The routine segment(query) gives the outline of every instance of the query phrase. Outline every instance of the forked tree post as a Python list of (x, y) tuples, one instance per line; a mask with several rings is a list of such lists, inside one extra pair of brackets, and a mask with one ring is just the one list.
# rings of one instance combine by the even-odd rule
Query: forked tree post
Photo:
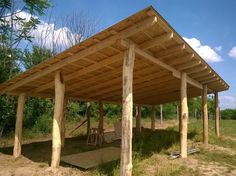
[(121, 153), (121, 160), (120, 165), (121, 163), (120, 171), (120, 175), (125, 176), (131, 176), (132, 174), (132, 126), (133, 106), (133, 71), (135, 56), (135, 50), (134, 45), (130, 45), (128, 50), (124, 52), (123, 70), (123, 74), (122, 78), (123, 88), (122, 86), (123, 91), (122, 100), (122, 132)]
[(161, 103), (160, 108), (160, 124), (163, 124), (163, 105)]
[(65, 96), (64, 100), (63, 113), (62, 112), (61, 123), (61, 141), (62, 147), (64, 147), (65, 139), (66, 127), (65, 126), (66, 122), (66, 118), (67, 108), (68, 100)]
[(139, 105), (137, 106), (136, 107), (136, 128), (137, 132), (139, 132), (140, 134), (141, 130), (141, 106)]
[(18, 158), (21, 154), (22, 135), (22, 131), (23, 117), (24, 108), (25, 100), (25, 94), (23, 93), (21, 93), (18, 98), (17, 111), (16, 117), (15, 130), (15, 134), (14, 145), (13, 154), (14, 158)]
[(155, 107), (153, 104), (152, 109), (151, 122), (151, 128), (154, 132), (155, 128), (155, 122), (156, 114)]
[(187, 137), (188, 125), (187, 127), (188, 119), (188, 113), (187, 96), (187, 86), (186, 73), (181, 73), (181, 86), (180, 91), (181, 89), (180, 97), (181, 105), (180, 103), (181, 109), (180, 113), (181, 113), (180, 117), (179, 121), (180, 119), (180, 154), (181, 158), (187, 158)]
[(202, 109), (203, 113), (202, 111), (203, 117), (203, 141), (204, 145), (207, 145), (208, 143), (208, 113), (207, 98), (207, 85), (205, 85), (203, 86), (202, 95)]
[(221, 136), (220, 135), (219, 122), (219, 112), (220, 114), (219, 105), (218, 92), (215, 92), (215, 132), (217, 137)]
[(101, 130), (103, 130), (104, 126), (103, 128), (104, 122), (104, 115), (103, 102), (101, 101), (99, 101), (99, 123), (98, 128)]
[(59, 166), (60, 162), (61, 148), (61, 118), (63, 114), (64, 104), (64, 100), (65, 86), (63, 82), (62, 76), (60, 72), (61, 71), (56, 71), (55, 76), (55, 99), (54, 112), (53, 121), (52, 140), (52, 154), (51, 167), (55, 168)]

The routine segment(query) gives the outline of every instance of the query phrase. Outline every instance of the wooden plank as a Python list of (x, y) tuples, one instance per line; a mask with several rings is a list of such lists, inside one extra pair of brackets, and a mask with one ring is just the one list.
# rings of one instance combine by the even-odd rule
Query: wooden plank
[(57, 63), (38, 72), (29, 76), (23, 80), (21, 80), (10, 86), (1, 91), (1, 94), (5, 93), (6, 91), (10, 91), (15, 89), (34, 80), (44, 76), (61, 68), (68, 64), (72, 63), (78, 60), (98, 51), (111, 45), (117, 41), (119, 39), (126, 38), (149, 27), (150, 27), (157, 23), (157, 17), (153, 16), (155, 17), (149, 17), (146, 19), (116, 34), (102, 41), (83, 50), (72, 56), (66, 58)]
[(18, 98), (17, 111), (16, 117), (15, 130), (15, 136), (14, 143), (13, 156), (14, 158), (18, 158), (21, 154), (22, 135), (22, 131), (23, 117), (24, 108), (25, 100), (25, 94), (23, 93), (21, 93)]
[(134, 45), (130, 45), (129, 49), (125, 52), (124, 60), (123, 65), (123, 93), (122, 100), (123, 98), (122, 105), (122, 133), (121, 152), (120, 171), (120, 175), (125, 176), (131, 176), (132, 174), (132, 132), (133, 124), (132, 126), (133, 112), (133, 97), (132, 93), (133, 87), (133, 69), (134, 65), (135, 53)]
[(166, 33), (168, 34), (164, 34), (160, 36), (154, 38), (145, 42), (140, 45), (140, 48), (145, 50), (150, 48), (161, 44), (167, 41), (172, 39), (173, 37), (173, 33)]

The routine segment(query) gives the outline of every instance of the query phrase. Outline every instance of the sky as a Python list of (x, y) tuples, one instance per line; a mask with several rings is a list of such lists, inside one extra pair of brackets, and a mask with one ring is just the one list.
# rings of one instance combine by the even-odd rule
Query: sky
[[(230, 0), (225, 1), (221, 0), (197, 0), (197, 1), (181, 0), (115, 0), (52, 0), (53, 9), (50, 13), (53, 13), (54, 21), (73, 12), (85, 12), (87, 16), (97, 22), (100, 29), (104, 29), (133, 14), (151, 5), (156, 9), (177, 32), (206, 60), (209, 64), (230, 86), (229, 90), (219, 94), (220, 98), (220, 105), (222, 109), (229, 108), (236, 108), (236, 19), (236, 0)], [(43, 23), (42, 28), (46, 25), (55, 25), (46, 23), (46, 17), (40, 17)], [(64, 26), (59, 26), (52, 29), (60, 33)], [(46, 15), (49, 16), (49, 11)]]

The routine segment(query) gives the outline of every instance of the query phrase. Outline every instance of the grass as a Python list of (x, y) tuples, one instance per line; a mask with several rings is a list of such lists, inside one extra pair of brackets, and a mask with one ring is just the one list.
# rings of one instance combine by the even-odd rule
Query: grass
[[(206, 148), (202, 145), (202, 122), (199, 120), (191, 120), (188, 126), (188, 146), (201, 149), (200, 153), (194, 156), (189, 156), (188, 160), (177, 159), (175, 160), (168, 160), (168, 155), (170, 152), (179, 150), (179, 140), (178, 125), (164, 129), (159, 129), (152, 131), (147, 128), (143, 128), (141, 134), (134, 132), (133, 141), (133, 176), (146, 175), (156, 175), (160, 176), (179, 175), (201, 175), (201, 170), (197, 169), (197, 165), (191, 168), (189, 163), (196, 160), (202, 163), (218, 163), (229, 168), (229, 172), (236, 168), (236, 159), (235, 155), (230, 154), (223, 149), (226, 148), (235, 151), (236, 147), (236, 140), (232, 140), (236, 137), (236, 120), (222, 120), (220, 123), (221, 138), (215, 137), (214, 125), (214, 121), (209, 120), (209, 143), (213, 146), (224, 148), (221, 150)], [(115, 161), (102, 165), (89, 171), (90, 176), (91, 175), (119, 176), (120, 163), (119, 161)], [(63, 154), (70, 154), (73, 148), (78, 148), (78, 143), (75, 143), (71, 140), (79, 141), (86, 140), (84, 135), (86, 131), (86, 125), (72, 135), (79, 136), (78, 139), (74, 139), (68, 140), (66, 145), (68, 153)], [(114, 120), (109, 119), (105, 119), (105, 129), (109, 129), (113, 128)], [(66, 127), (71, 130), (79, 124), (77, 121), (68, 121)], [(142, 125), (146, 127), (150, 127), (150, 120), (144, 119), (143, 118)], [(78, 151), (85, 151), (93, 149), (84, 145), (79, 147)], [(24, 137), (30, 138), (31, 136), (30, 132), (25, 131)], [(97, 121), (92, 119), (91, 126), (97, 126)], [(50, 155), (51, 146), (49, 147), (48, 154)], [(34, 133), (32, 133), (34, 139), (35, 138)], [(165, 121), (164, 125), (168, 123)], [(46, 161), (49, 158), (45, 158)], [(49, 146), (49, 144), (44, 145)]]

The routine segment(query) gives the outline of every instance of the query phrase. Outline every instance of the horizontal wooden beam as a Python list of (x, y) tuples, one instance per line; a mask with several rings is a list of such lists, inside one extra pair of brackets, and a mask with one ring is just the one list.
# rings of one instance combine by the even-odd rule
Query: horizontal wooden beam
[(160, 45), (167, 41), (172, 39), (173, 37), (173, 33), (166, 33), (168, 34), (164, 34), (160, 36), (154, 38), (145, 42), (140, 45), (140, 48), (145, 50), (153, 47), (156, 46)]
[[(169, 71), (173, 73), (173, 77), (174, 76), (180, 79), (181, 77), (181, 72), (177, 70), (171, 66), (161, 61), (157, 58), (152, 55), (152, 54), (147, 52), (146, 50), (146, 52), (142, 50), (137, 46), (135, 48), (135, 52), (139, 55), (140, 55), (145, 58), (152, 62)], [(194, 80), (191, 78), (187, 76), (187, 82), (192, 85), (196, 87), (201, 89), (203, 88), (202, 84), (201, 84), (195, 80)], [(132, 41), (128, 41), (128, 42), (124, 40), (123, 41), (122, 39), (121, 44), (126, 47), (131, 43), (133, 43)]]
[[(118, 40), (121, 39), (126, 38), (147, 28), (157, 23), (157, 18), (158, 17), (154, 16), (153, 17), (149, 17), (136, 24), (131, 26), (132, 27), (127, 28), (120, 32), (112, 36), (105, 39), (100, 42), (88, 47), (81, 51), (58, 62), (51, 66), (47, 67), (46, 68), (35, 73), (23, 79), (22, 79), (15, 83), (7, 87), (0, 92), (2, 94), (6, 93), (5, 92), (13, 90), (32, 81), (49, 74), (65, 66), (89, 55), (107, 47), (113, 44)], [(46, 64), (48, 62), (47, 61), (42, 63), (42, 64)]]

